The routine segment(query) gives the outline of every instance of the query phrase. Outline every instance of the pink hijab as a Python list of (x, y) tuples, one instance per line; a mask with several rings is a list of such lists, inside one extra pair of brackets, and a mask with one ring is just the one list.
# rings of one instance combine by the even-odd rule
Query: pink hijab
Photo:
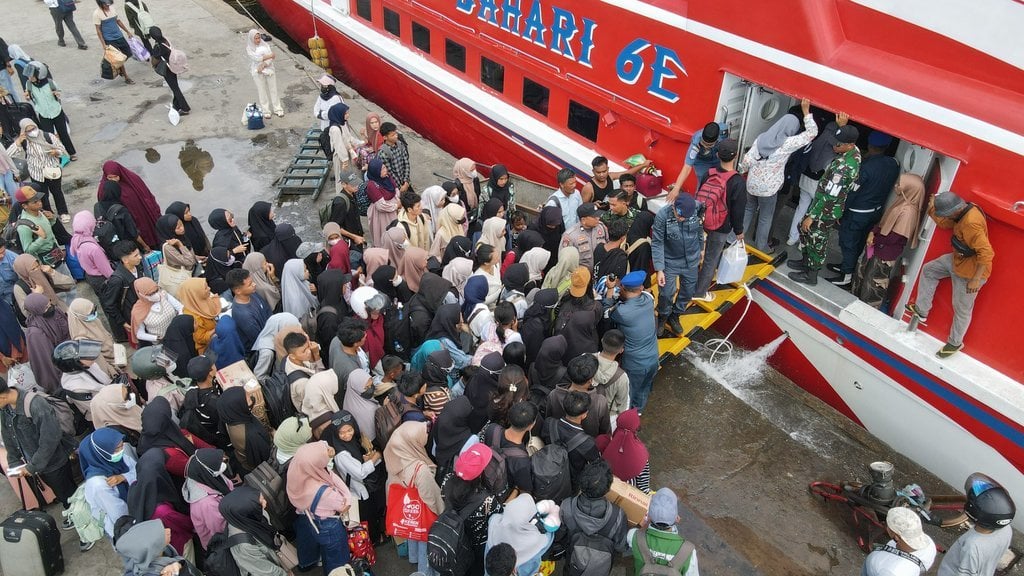
[(308, 510), (320, 488), (326, 484), (328, 488), (324, 493), (314, 513), (321, 517), (333, 516), (339, 510), (352, 502), (351, 495), (343, 479), (326, 469), (329, 459), (327, 454), (328, 444), (322, 440), (299, 446), (290, 462), (287, 475), (287, 492), (289, 499), (299, 512)]
[(649, 459), (649, 453), (646, 447), (637, 435), (640, 423), (640, 418), (637, 409), (633, 408), (618, 415), (616, 422), (617, 426), (613, 434), (598, 436), (597, 443), (603, 457), (608, 463), (614, 475), (620, 479), (627, 480), (634, 478), (642, 472)]

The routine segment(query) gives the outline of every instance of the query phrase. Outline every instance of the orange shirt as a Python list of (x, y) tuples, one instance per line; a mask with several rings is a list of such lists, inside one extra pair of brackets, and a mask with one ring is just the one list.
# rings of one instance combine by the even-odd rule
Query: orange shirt
[(986, 269), (980, 278), (986, 279), (991, 275), (994, 257), (994, 251), (989, 241), (985, 216), (980, 209), (972, 206), (957, 222), (951, 218), (936, 217), (934, 207), (930, 207), (928, 212), (930, 217), (935, 221), (938, 227), (953, 230), (953, 234), (977, 252), (976, 256), (964, 257), (953, 251), (953, 272), (962, 278), (971, 279), (976, 275), (978, 264), (984, 264)]

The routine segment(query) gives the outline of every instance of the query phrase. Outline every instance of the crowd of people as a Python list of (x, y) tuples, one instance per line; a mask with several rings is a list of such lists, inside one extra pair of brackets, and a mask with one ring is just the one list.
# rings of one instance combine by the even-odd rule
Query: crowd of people
[[(549, 575), (560, 558), (568, 575), (609, 573), (615, 556), (632, 549), (637, 571), (698, 575), (695, 547), (678, 532), (678, 498), (666, 487), (651, 493), (651, 462), (639, 432), (659, 363), (658, 335), (683, 335), (679, 317), (693, 301), (710, 301), (720, 254), (754, 224), (756, 246), (765, 249), (775, 205), (762, 192), (778, 190), (789, 153), (820, 140), (807, 102), (765, 134), (745, 156), (716, 122), (700, 131), (664, 207), (652, 214), (635, 185), (644, 163), (610, 174), (606, 158), (593, 159), (594, 176), (580, 192), (572, 169), (557, 171), (557, 186), (531, 220), (504, 165), (492, 165), (486, 178), (469, 157), (454, 162), (451, 181), (414, 191), (410, 151), (396, 125), (370, 113), (357, 133), (332, 77), (324, 76), (313, 113), (329, 136), (336, 192), (321, 212), (321, 237), (304, 239), (263, 200), (248, 208), (245, 227), (230, 208), (216, 208), (206, 217), (212, 236), (182, 201), (161, 207), (140, 175), (111, 160), (104, 164), (94, 208), (70, 214), (52, 165), (74, 152), (61, 111), (36, 94), (39, 121), (26, 119), (0, 161), (12, 208), (0, 245), (0, 356), (9, 378), (0, 380), (0, 418), (8, 462), (26, 483), (44, 482), (67, 511), (62, 526), (77, 529), (85, 552), (104, 536), (113, 543), (129, 574), (216, 573), (226, 558), (241, 574), (282, 575), (322, 565), (324, 574), (359, 561), (373, 563), (373, 548), (391, 541), (420, 574)], [(844, 213), (826, 186), (849, 187), (856, 178), (857, 132), (840, 117), (821, 147), (823, 178), (794, 218), (805, 253), (794, 279), (814, 283), (831, 223)], [(246, 36), (263, 110), (283, 114), (273, 81), (273, 54), (255, 29)], [(607, 498), (616, 478), (651, 497), (645, 519), (630, 518)], [(117, 31), (131, 35), (106, 0), (99, 0), (97, 31), (103, 43), (118, 45)], [(916, 237), (916, 221), (886, 212), (875, 235)], [(55, 89), (44, 64), (30, 60), (22, 69), (31, 93)], [(403, 531), (402, 507), (412, 490), (431, 525)], [(449, 558), (423, 532), (439, 525), (461, 527)], [(906, 204), (920, 207), (923, 187), (899, 177)], [(12, 158), (26, 158), (30, 177), (20, 181)], [(865, 243), (849, 243), (857, 254), (839, 270), (848, 276)], [(691, 170), (699, 178), (696, 195), (682, 189)], [(96, 298), (78, 297), (76, 281), (85, 281)], [(178, 112), (188, 112), (183, 98), (170, 81)], [(888, 142), (872, 134), (868, 155)], [(147, 42), (163, 38), (150, 27)]]

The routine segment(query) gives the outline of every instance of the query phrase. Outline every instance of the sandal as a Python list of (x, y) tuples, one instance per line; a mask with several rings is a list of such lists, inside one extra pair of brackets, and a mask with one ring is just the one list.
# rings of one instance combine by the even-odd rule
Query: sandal
[(70, 157), (70, 161), (77, 161), (78, 158), (77, 155), (71, 155)]
[(129, 85), (135, 84), (134, 80), (131, 79), (126, 77), (125, 79), (125, 83)]

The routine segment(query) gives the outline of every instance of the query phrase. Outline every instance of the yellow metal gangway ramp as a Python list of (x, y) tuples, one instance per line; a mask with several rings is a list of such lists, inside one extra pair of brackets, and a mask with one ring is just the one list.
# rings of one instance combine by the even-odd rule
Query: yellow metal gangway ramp
[[(742, 281), (732, 284), (712, 286), (711, 292), (715, 297), (713, 302), (694, 301), (685, 313), (678, 317), (683, 330), (683, 335), (679, 337), (659, 338), (659, 361), (663, 362), (670, 358), (679, 354), (690, 345), (693, 337), (712, 326), (721, 316), (746, 295), (745, 285), (751, 285), (765, 278), (774, 271), (777, 260), (766, 254), (747, 245), (748, 261)], [(652, 292), (656, 295), (657, 285), (652, 285)]]

